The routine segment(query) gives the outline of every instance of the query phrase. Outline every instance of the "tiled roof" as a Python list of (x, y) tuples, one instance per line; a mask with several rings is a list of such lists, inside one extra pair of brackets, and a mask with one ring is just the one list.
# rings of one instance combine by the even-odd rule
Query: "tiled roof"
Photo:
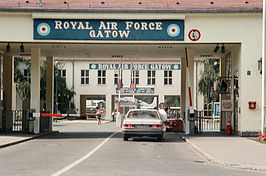
[[(261, 11), (263, 6), (263, 0), (5, 0), (0, 0), (0, 8), (3, 9), (71, 9), (112, 9), (147, 10), (225, 10), (223, 11), (237, 10), (241, 11), (242, 10), (246, 11), (251, 10), (257, 10)], [(40, 6), (39, 2), (41, 1), (42, 3)]]

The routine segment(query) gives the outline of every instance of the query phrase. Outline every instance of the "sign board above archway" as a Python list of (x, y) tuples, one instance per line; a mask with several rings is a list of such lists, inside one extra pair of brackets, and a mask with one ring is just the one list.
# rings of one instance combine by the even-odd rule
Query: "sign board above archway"
[(34, 19), (34, 39), (49, 40), (115, 40), (171, 40), (175, 41), (177, 40), (184, 41), (184, 20), (95, 20), (57, 19)]

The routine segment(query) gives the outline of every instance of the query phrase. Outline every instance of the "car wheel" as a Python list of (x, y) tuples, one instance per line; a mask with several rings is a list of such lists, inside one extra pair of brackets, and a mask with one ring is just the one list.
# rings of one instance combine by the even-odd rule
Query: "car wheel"
[(158, 135), (160, 136), (157, 136), (157, 140), (158, 142), (162, 142), (162, 135)]
[(124, 141), (128, 141), (129, 136), (125, 134), (124, 135), (123, 137)]

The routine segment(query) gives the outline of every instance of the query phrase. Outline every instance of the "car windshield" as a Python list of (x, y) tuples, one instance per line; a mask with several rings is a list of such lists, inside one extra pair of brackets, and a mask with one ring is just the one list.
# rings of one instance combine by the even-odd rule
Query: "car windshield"
[(130, 118), (159, 118), (158, 113), (155, 111), (133, 111), (129, 112), (129, 113), (127, 117)]

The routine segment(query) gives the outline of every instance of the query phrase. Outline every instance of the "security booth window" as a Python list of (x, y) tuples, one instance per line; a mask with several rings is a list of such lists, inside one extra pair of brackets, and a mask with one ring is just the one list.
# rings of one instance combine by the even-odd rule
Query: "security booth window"
[(81, 70), (81, 84), (89, 84), (89, 70)]
[(164, 71), (164, 85), (172, 85), (172, 71)]
[(134, 83), (138, 85), (139, 83), (139, 70), (133, 70), (131, 77), (131, 79)]
[(148, 70), (147, 73), (147, 84), (150, 85), (155, 85), (155, 74), (156, 76), (155, 71)]
[(106, 70), (98, 70), (98, 84), (105, 85), (106, 83)]

